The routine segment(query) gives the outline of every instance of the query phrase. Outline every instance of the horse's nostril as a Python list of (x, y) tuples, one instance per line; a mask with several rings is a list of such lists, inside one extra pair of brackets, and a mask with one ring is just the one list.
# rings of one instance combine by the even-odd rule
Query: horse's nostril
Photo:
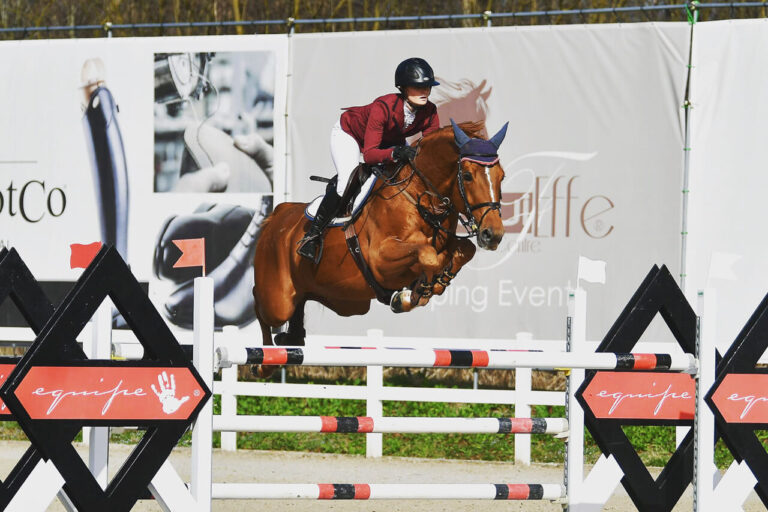
[(491, 240), (493, 235), (492, 234), (491, 230), (487, 229), (485, 229), (481, 231), (480, 235), (483, 241), (487, 242)]

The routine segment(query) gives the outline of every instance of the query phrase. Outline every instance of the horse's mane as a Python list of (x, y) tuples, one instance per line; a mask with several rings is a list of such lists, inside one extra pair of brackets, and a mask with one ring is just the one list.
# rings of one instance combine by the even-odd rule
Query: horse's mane
[[(439, 145), (442, 143), (449, 142), (453, 145), (454, 137), (454, 133), (451, 125), (447, 125), (434, 132), (427, 135), (421, 140), (421, 145), (426, 147), (434, 144)], [(469, 137), (480, 138), (484, 138), (482, 135), (485, 129), (485, 123), (482, 121), (458, 123), (458, 125)]]

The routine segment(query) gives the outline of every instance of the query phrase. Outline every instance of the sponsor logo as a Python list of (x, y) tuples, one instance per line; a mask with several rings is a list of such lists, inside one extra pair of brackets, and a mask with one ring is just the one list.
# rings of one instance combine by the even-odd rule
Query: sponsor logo
[(760, 374), (727, 374), (712, 396), (712, 400), (725, 421), (729, 423), (768, 423), (768, 375)]
[(204, 393), (188, 368), (99, 367), (32, 367), (14, 393), (32, 419), (134, 420), (187, 419), (202, 398)]
[(695, 404), (695, 383), (691, 375), (675, 373), (653, 373), (597, 372), (595, 376), (585, 390), (583, 396), (596, 418), (623, 419), (645, 419), (686, 420), (694, 418)]
[(0, 216), (19, 217), (30, 223), (38, 223), (46, 217), (60, 217), (65, 212), (67, 205), (67, 197), (62, 187), (52, 187), (44, 181), (36, 180), (30, 180), (18, 186), (13, 181), (4, 189), (0, 189)]
[[(579, 230), (590, 238), (601, 239), (610, 235), (614, 230), (614, 226), (609, 219), (609, 212), (616, 206), (611, 198), (601, 194), (587, 195), (579, 194), (579, 176), (566, 176), (562, 175), (557, 177), (535, 176), (532, 190), (525, 192), (510, 192), (502, 194), (502, 214), (506, 233), (528, 233), (535, 238), (571, 237), (575, 230)], [(529, 244), (533, 244), (536, 240), (529, 240)]]

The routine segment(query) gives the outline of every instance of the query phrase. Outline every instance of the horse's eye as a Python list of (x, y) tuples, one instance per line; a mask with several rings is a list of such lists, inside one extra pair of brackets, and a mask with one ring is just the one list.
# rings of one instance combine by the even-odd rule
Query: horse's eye
[(469, 182), (473, 180), (473, 175), (469, 172), (464, 171), (463, 176), (464, 181), (465, 181)]

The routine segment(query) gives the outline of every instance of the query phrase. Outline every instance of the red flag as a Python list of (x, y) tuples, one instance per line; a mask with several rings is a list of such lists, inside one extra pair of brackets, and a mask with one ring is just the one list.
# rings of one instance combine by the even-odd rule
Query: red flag
[(172, 242), (181, 250), (182, 254), (172, 268), (185, 267), (190, 267), (201, 266), (203, 275), (205, 277), (205, 247), (204, 238), (195, 239), (173, 240)]
[(81, 268), (87, 268), (88, 266), (97, 254), (101, 248), (102, 244), (101, 242), (96, 242), (89, 244), (70, 244), (71, 253), (70, 260), (70, 269)]

